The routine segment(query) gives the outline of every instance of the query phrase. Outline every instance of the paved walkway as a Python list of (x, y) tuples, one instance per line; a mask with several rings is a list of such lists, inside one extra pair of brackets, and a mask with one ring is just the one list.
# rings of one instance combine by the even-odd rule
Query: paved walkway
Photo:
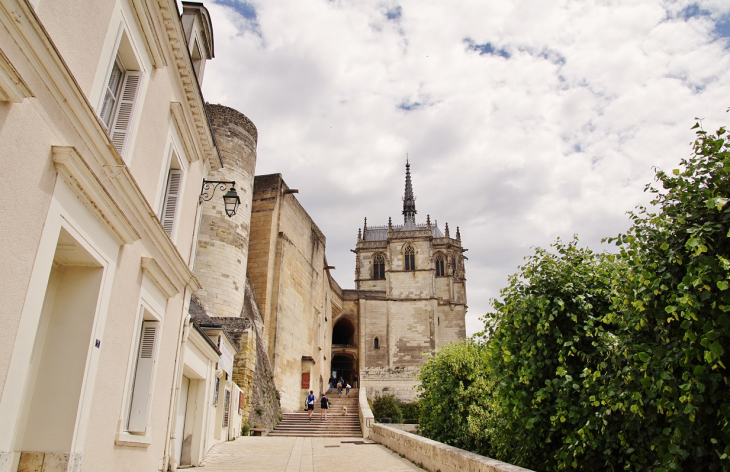
[(390, 471), (394, 472), (423, 471), (417, 466), (381, 445), (365, 440), (365, 444), (358, 444), (354, 442), (362, 442), (363, 438), (269, 437), (240, 437), (233, 441), (214, 446), (208, 454), (203, 464), (205, 472), (249, 471), (254, 472), (329, 472), (333, 470), (344, 470), (348, 472), (369, 471)]

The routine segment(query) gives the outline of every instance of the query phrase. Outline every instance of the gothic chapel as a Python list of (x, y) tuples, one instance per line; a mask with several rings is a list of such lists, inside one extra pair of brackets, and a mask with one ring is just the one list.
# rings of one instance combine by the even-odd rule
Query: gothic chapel
[[(347, 371), (357, 350), (360, 377), (370, 397), (385, 393), (395, 394), (400, 401), (412, 401), (416, 395), (417, 373), (427, 354), (433, 354), (440, 346), (465, 338), (466, 293), (463, 250), (458, 226), (455, 238), (451, 237), (447, 222), (443, 231), (427, 217), (425, 223), (416, 223), (416, 209), (409, 165), (407, 161), (403, 202), (403, 225), (394, 225), (390, 219), (386, 226), (368, 226), (366, 218), (363, 228), (359, 230), (356, 248), (355, 290), (343, 290), (343, 317), (337, 320), (333, 330), (332, 347), (332, 371)], [(354, 348), (352, 340), (357, 338), (359, 349)]]

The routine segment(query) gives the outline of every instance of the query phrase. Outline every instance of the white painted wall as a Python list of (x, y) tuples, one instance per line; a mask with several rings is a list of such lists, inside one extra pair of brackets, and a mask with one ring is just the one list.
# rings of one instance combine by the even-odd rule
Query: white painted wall
[[(180, 150), (186, 173), (174, 245), (159, 237), (154, 206), (171, 143), (182, 146), (171, 115), (171, 102), (182, 103), (185, 120), (194, 121), (169, 43), (162, 44), (167, 66), (155, 68), (131, 0), (100, 0), (34, 1), (40, 26), (24, 0), (9, 0), (0, 12), (0, 48), (34, 95), (18, 103), (0, 103), (0, 164), (6, 182), (0, 188), (0, 222), (5, 229), (0, 235), (0, 258), (4, 263), (0, 286), (5, 295), (0, 314), (4, 328), (0, 333), (0, 472), (15, 471), (21, 451), (62, 451), (83, 456), (83, 470), (156, 470), (166, 465), (179, 377), (183, 320), (194, 282), (184, 264), (191, 262), (198, 215), (197, 199), (202, 179), (212, 163), (197, 144), (190, 155)], [(120, 162), (95, 118), (121, 29), (127, 33), (145, 77), (128, 152)], [(161, 326), (148, 429), (144, 437), (125, 438), (125, 424), (142, 305), (160, 319)], [(64, 230), (89, 257), (88, 266), (63, 261), (62, 250), (55, 250)], [(54, 162), (53, 146), (63, 146), (79, 156), (78, 165), (64, 178)], [(154, 260), (159, 272), (153, 278), (142, 270), (142, 258)], [(161, 6), (175, 11), (175, 1)], [(205, 378), (213, 377), (210, 364)], [(157, 36), (166, 39), (167, 29)], [(196, 126), (185, 124), (195, 134)]]

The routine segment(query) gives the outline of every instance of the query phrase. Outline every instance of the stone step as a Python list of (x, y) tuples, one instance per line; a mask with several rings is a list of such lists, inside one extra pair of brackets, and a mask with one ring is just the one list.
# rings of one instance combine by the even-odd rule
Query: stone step
[(322, 430), (326, 429), (337, 430), (343, 430), (360, 429), (358, 425), (335, 425), (328, 421), (324, 421), (318, 422), (313, 421), (312, 423), (297, 425), (277, 425), (276, 430)]
[(317, 431), (305, 430), (274, 430), (267, 435), (272, 436), (280, 435), (304, 437), (321, 436), (337, 436), (360, 437), (362, 436), (360, 432), (356, 430), (323, 430)]
[(318, 427), (314, 426), (304, 427), (306, 426), (299, 426), (277, 427), (274, 431), (286, 431), (290, 432), (294, 431), (309, 432), (321, 432), (325, 431), (342, 432), (348, 431), (351, 432), (356, 433), (360, 431), (359, 427), (355, 426), (339, 427), (334, 427), (327, 425), (323, 425)]
[(295, 430), (310, 431), (321, 431), (325, 430), (340, 431), (350, 431), (348, 430), (358, 431), (360, 430), (359, 425), (323, 425), (319, 426), (313, 425), (283, 425), (285, 426), (278, 425), (275, 430), (278, 431), (291, 431)]
[(329, 423), (339, 425), (360, 424), (359, 419), (357, 418), (347, 419), (349, 418), (339, 418), (328, 415), (327, 419), (325, 420), (318, 416), (313, 416), (311, 420), (306, 418), (299, 420), (288, 420), (284, 419), (279, 423), (280, 425), (293, 424), (310, 424), (314, 422), (322, 422), (327, 421)]
[(363, 435), (359, 432), (355, 433), (340, 433), (336, 432), (316, 433), (308, 433), (304, 434), (300, 433), (278, 432), (275, 430), (271, 432), (266, 436), (289, 436), (311, 438), (359, 438)]
[[(331, 420), (337, 422), (359, 422), (359, 417), (352, 415), (345, 416), (339, 415), (334, 415), (330, 413), (327, 416), (328, 420)], [(289, 417), (284, 417), (281, 422), (306, 422), (311, 421), (306, 415), (304, 416), (295, 418)], [(322, 417), (318, 414), (313, 414), (312, 419), (318, 418)]]
[[(309, 413), (305, 410), (282, 414), (282, 420), (269, 435), (274, 436), (321, 437), (361, 437), (362, 433), (359, 419), (358, 398), (339, 397), (335, 396), (331, 401), (332, 405), (328, 412), (327, 420), (321, 419), (320, 414), (319, 401), (315, 405), (315, 411), (310, 420)], [(343, 415), (344, 407), (347, 407), (348, 411), (347, 415)]]
[(287, 424), (283, 423), (280, 423), (275, 427), (280, 428), (347, 428), (359, 428), (361, 424), (357, 423), (336, 423), (329, 420), (316, 420), (308, 421), (305, 423), (291, 423)]

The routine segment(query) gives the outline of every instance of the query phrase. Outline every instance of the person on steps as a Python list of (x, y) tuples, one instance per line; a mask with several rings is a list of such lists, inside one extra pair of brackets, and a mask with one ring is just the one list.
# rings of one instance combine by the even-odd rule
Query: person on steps
[(346, 396), (349, 397), (349, 393), (351, 388), (352, 388), (350, 384), (348, 382), (346, 385)]
[(329, 392), (327, 393), (332, 393), (335, 387), (336, 383), (337, 382), (335, 377), (333, 376), (331, 376), (329, 380)]
[(356, 375), (354, 375), (353, 382), (353, 386), (354, 388), (358, 388), (358, 376)]
[(327, 420), (327, 410), (328, 410), (330, 406), (330, 402), (325, 393), (322, 393), (321, 400), (320, 398), (321, 404), (321, 419)]
[(310, 390), (309, 394), (306, 398), (306, 405), (308, 412), (309, 420), (313, 419), (312, 418), (313, 413), (314, 409), (314, 405), (316, 398), (313, 394), (313, 390)]

